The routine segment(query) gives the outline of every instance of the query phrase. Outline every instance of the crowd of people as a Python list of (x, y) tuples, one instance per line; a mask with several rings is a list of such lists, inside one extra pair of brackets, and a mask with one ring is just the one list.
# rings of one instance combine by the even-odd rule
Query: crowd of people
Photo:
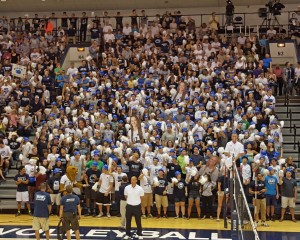
[[(300, 94), (300, 64), (293, 66), (288, 61), (284, 67), (272, 64), (272, 58), (259, 43), (260, 39), (252, 33), (248, 36), (227, 36), (218, 34), (218, 25), (213, 21), (198, 27), (192, 18), (186, 18), (178, 11), (175, 16), (169, 12), (150, 23), (144, 10), (138, 24), (135, 9), (130, 21), (123, 24), (121, 15), (116, 17), (116, 29), (112, 29), (110, 22), (114, 20), (107, 15), (101, 20), (96, 18), (90, 27), (91, 37), (90, 56), (77, 66), (74, 62), (64, 69), (60, 66), (60, 58), (67, 44), (76, 41), (77, 23), (71, 21), (76, 16), (62, 18), (61, 26), (48, 26), (46, 21), (41, 21), (37, 15), (32, 23), (27, 21), (9, 25), (1, 35), (0, 94), (1, 117), (0, 132), (0, 148), (1, 162), (0, 175), (3, 181), (11, 166), (19, 164), (19, 173), (15, 179), (18, 186), (17, 200), (19, 207), (17, 215), (20, 215), (21, 201), (32, 202), (40, 183), (47, 182), (47, 192), (51, 193), (52, 204), (60, 206), (60, 185), (67, 186), (70, 182), (65, 173), (68, 166), (77, 166), (76, 182), (83, 184), (83, 188), (77, 189), (77, 194), (83, 196), (86, 216), (110, 217), (111, 204), (115, 203), (116, 211), (122, 215), (121, 225), (125, 228), (124, 209), (124, 185), (132, 177), (136, 177), (145, 194), (142, 200), (142, 218), (150, 218), (154, 216), (153, 207), (154, 201), (157, 211), (156, 217), (168, 217), (168, 205), (175, 202), (175, 216), (189, 219), (192, 215), (192, 205), (196, 206), (198, 219), (216, 217), (212, 206), (217, 202), (216, 220), (219, 221), (224, 197), (228, 198), (229, 175), (226, 166), (228, 159), (239, 169), (245, 192), (250, 203), (257, 194), (259, 199), (262, 223), (266, 227), (265, 220), (274, 219), (274, 207), (277, 203), (280, 191), (277, 185), (293, 184), (297, 168), (291, 157), (283, 161), (282, 130), (284, 124), (276, 115), (276, 96), (288, 91), (292, 94)], [(80, 42), (85, 41), (89, 21), (84, 12), (79, 20)], [(284, 206), (295, 207), (296, 195), (292, 186), (285, 192)], [(13, 64), (24, 65), (27, 69), (25, 76), (21, 78), (13, 76)], [(259, 186), (252, 181), (258, 177)]]

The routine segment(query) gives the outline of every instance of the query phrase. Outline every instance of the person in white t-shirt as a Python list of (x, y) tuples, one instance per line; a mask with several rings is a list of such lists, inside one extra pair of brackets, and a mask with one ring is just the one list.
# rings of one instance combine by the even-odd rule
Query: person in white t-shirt
[(244, 45), (246, 40), (246, 36), (245, 38), (244, 33), (241, 33), (237, 40), (240, 45)]
[(75, 75), (77, 71), (78, 73), (78, 69), (74, 66), (74, 62), (72, 62), (71, 61), (70, 66), (67, 70), (67, 74), (70, 78), (74, 73)]
[(246, 153), (244, 153), (244, 148), (243, 144), (237, 141), (238, 137), (238, 134), (235, 132), (233, 132), (231, 137), (232, 141), (228, 142), (226, 145), (224, 154), (228, 157), (232, 157), (232, 160), (238, 162), (241, 156), (242, 156)]
[(104, 38), (105, 42), (106, 43), (110, 42), (108, 41), (115, 42), (115, 35), (112, 33), (111, 29), (108, 29), (108, 32), (104, 34)]
[(122, 168), (121, 166), (117, 166), (117, 171), (115, 172), (113, 172), (114, 183), (115, 193), (115, 200), (117, 208), (118, 215), (120, 212), (120, 197), (119, 188), (121, 184), (122, 180), (123, 175), (124, 176), (127, 176), (127, 174), (122, 172)]
[(98, 213), (97, 217), (102, 217), (103, 215), (103, 205), (106, 206), (107, 212), (107, 217), (109, 218), (111, 217), (110, 212), (111, 200), (111, 196), (110, 196), (113, 185), (114, 179), (111, 173), (109, 172), (108, 165), (104, 165), (102, 169), (102, 174), (101, 174), (99, 179), (98, 186), (100, 186), (97, 198), (96, 204), (98, 205), (99, 209), (99, 215)]
[[(148, 218), (152, 218), (151, 209), (153, 202), (153, 196), (151, 180), (149, 175), (149, 171), (147, 169), (143, 169), (142, 173), (139, 177), (138, 179), (140, 182), (140, 186), (143, 188), (144, 192), (144, 196), (141, 203), (142, 207), (142, 218), (146, 219), (148, 216)], [(148, 214), (146, 216), (146, 209)]]

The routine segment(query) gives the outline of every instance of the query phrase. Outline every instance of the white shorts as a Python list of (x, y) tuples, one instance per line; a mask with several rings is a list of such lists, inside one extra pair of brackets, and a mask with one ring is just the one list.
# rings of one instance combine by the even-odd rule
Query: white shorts
[(29, 196), (28, 191), (24, 192), (17, 192), (16, 195), (16, 201), (19, 202), (29, 202)]
[(50, 194), (51, 201), (52, 205), (56, 204), (57, 206), (60, 205), (61, 195), (62, 194), (58, 193), (56, 194)]
[(294, 199), (295, 198), (287, 197), (282, 196), (281, 200), (282, 204), (282, 208), (287, 208), (289, 205), (289, 208), (295, 208), (295, 204)]

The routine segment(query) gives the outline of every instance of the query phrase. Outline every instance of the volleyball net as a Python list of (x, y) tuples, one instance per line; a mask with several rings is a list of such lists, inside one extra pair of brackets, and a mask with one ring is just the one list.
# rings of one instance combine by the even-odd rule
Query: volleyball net
[(256, 225), (253, 220), (253, 219), (247, 200), (244, 190), (239, 171), (235, 164), (232, 167), (231, 172), (230, 185), (229, 189), (230, 195), (231, 217), (231, 224), (232, 240), (260, 240), (256, 227)]

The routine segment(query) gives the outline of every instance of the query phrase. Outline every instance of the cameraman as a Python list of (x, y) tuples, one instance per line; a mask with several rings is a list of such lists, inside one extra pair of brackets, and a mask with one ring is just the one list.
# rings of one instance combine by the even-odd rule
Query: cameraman
[(227, 0), (226, 11), (226, 25), (231, 25), (233, 24), (234, 8), (235, 8), (231, 0)]

